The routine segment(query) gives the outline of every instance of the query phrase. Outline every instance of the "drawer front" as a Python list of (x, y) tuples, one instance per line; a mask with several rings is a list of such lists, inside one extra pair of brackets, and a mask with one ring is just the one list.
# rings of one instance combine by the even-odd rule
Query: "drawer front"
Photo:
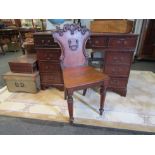
[(105, 71), (103, 71), (109, 75), (118, 76), (116, 77), (123, 76), (128, 76), (129, 74), (130, 69), (130, 65), (105, 65)]
[(54, 63), (46, 61), (44, 62), (39, 62), (39, 71), (42, 72), (56, 73), (59, 72), (59, 73), (62, 72), (61, 69), (60, 63)]
[(37, 59), (40, 60), (54, 60), (59, 61), (61, 53), (61, 50), (59, 49), (38, 49), (36, 50), (37, 52)]
[(61, 73), (49, 73), (45, 74), (40, 74), (41, 82), (42, 83), (55, 84), (63, 84), (63, 78)]
[(106, 63), (111, 64), (128, 64), (128, 66), (131, 62), (133, 54), (133, 51), (107, 51), (106, 54)]
[(118, 37), (120, 38), (116, 37), (111, 37), (113, 38), (109, 38), (108, 47), (113, 48), (129, 48), (134, 49), (136, 46), (137, 38), (135, 37)]
[(94, 37), (91, 37), (87, 42), (86, 47), (88, 47), (92, 48), (90, 47), (95, 48), (106, 47), (107, 45), (107, 41), (106, 37), (102, 37), (104, 36), (100, 37), (102, 36), (98, 36)]
[(128, 79), (126, 78), (118, 78), (112, 77), (110, 78), (109, 87), (112, 88), (126, 88), (128, 81)]
[(35, 47), (52, 47), (55, 48), (53, 47), (58, 48), (61, 47), (56, 43), (55, 43), (53, 38), (52, 35), (50, 36), (34, 36), (34, 41)]

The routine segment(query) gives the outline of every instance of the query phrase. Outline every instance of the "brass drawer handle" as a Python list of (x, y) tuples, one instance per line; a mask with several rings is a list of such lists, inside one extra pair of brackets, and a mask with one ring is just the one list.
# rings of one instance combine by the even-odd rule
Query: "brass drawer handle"
[(52, 58), (48, 57), (47, 56), (47, 60), (50, 60)]
[(113, 80), (111, 83), (111, 85), (119, 86), (119, 81), (117, 80)]
[(100, 42), (97, 40), (96, 39), (95, 44), (98, 44)]

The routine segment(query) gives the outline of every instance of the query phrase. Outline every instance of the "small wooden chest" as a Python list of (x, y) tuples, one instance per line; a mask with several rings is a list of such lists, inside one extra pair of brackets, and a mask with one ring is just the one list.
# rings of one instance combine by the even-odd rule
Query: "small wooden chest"
[(15, 73), (9, 72), (3, 75), (3, 77), (6, 83), (7, 87), (10, 92), (21, 92), (36, 93), (40, 88), (40, 79), (39, 72), (36, 72), (32, 74), (27, 74)]
[(37, 61), (36, 54), (30, 54), (32, 55), (27, 55), (21, 56), (17, 58), (16, 59), (9, 62), (10, 70), (14, 73), (34, 73), (37, 69)]

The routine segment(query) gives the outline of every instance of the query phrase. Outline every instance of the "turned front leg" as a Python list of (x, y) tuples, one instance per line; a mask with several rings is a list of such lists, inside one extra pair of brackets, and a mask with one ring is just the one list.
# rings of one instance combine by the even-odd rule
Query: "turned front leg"
[(71, 125), (72, 124), (74, 119), (73, 116), (73, 96), (72, 98), (73, 94), (74, 93), (68, 92), (67, 91), (68, 99), (67, 97), (68, 108), (70, 120)]
[(106, 91), (108, 83), (109, 82), (105, 82), (103, 86), (102, 84), (100, 87), (100, 107), (99, 112), (100, 110), (100, 115), (102, 115), (104, 110), (104, 104), (106, 95)]

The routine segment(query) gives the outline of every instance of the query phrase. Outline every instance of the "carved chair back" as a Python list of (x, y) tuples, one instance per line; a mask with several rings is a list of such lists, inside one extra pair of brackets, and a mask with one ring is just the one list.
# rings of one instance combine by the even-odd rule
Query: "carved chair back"
[(88, 57), (86, 53), (85, 48), (86, 42), (90, 36), (90, 31), (85, 27), (80, 27), (79, 25), (73, 24), (68, 24), (64, 25), (63, 29), (60, 29), (58, 26), (57, 29), (53, 34), (54, 40), (60, 45), (62, 53), (60, 58), (62, 67), (66, 68), (67, 67), (72, 67), (83, 66), (87, 65), (88, 61)]

